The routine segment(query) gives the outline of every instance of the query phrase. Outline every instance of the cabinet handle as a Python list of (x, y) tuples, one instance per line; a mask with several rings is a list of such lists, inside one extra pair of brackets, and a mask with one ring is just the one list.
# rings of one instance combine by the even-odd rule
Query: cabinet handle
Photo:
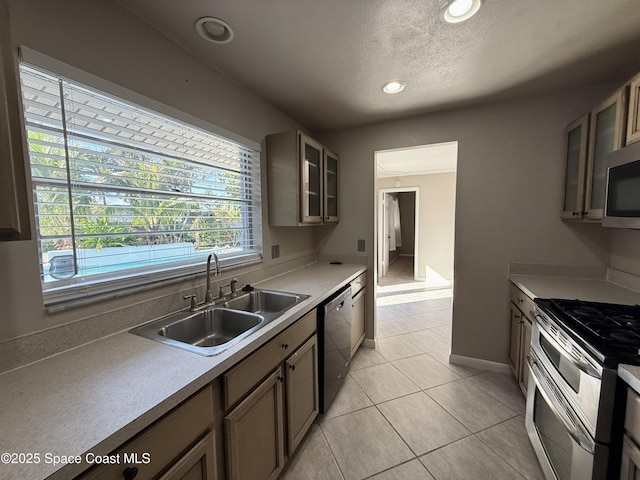
[(287, 350), (289, 346), (288, 343), (283, 343), (282, 346), (282, 348), (286, 350), (286, 348)]
[(138, 472), (138, 468), (136, 467), (127, 467), (123, 472), (123, 479), (126, 480), (132, 480), (137, 476)]
[(277, 377), (277, 380), (282, 383), (284, 381), (284, 377), (281, 375)]
[(295, 364), (291, 364), (290, 367), (291, 370), (294, 371), (296, 367)]

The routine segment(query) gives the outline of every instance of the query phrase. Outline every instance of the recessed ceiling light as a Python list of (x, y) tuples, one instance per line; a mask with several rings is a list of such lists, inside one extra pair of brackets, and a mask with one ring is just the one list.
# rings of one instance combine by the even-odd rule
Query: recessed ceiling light
[(209, 41), (216, 43), (230, 43), (234, 37), (234, 33), (229, 24), (215, 17), (202, 17), (196, 21), (195, 26), (196, 31), (204, 38)]
[(448, 5), (444, 13), (444, 18), (447, 23), (460, 23), (470, 18), (477, 13), (481, 5), (481, 0), (453, 0)]
[(387, 83), (382, 87), (382, 88), (385, 93), (393, 94), (401, 92), (406, 86), (407, 85), (403, 82), (399, 81), (391, 81)]

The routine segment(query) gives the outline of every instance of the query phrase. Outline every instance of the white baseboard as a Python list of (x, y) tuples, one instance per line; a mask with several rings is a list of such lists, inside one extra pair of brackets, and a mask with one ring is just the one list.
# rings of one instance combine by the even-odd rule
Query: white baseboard
[(478, 369), (494, 371), (502, 373), (510, 374), (511, 370), (508, 364), (504, 363), (490, 361), (481, 359), (453, 354), (449, 354), (449, 363), (472, 367)]
[(362, 343), (362, 347), (363, 346), (367, 348), (371, 348), (374, 349), (375, 347), (375, 340), (367, 338), (365, 338)]

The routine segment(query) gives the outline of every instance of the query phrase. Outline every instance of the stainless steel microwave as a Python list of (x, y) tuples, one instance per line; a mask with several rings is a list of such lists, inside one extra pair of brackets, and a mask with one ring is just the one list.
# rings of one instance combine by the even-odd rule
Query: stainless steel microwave
[(607, 161), (606, 199), (602, 225), (606, 227), (614, 227), (640, 229), (640, 142), (635, 142), (626, 147), (608, 154)]

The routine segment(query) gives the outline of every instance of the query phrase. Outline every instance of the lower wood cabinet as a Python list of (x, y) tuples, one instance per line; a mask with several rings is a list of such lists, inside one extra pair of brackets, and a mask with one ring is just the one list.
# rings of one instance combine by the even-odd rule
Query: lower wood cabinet
[[(318, 358), (316, 328), (317, 317), (315, 309), (298, 321), (223, 375), (224, 403), (228, 411), (224, 419), (226, 474), (227, 480), (271, 480), (277, 478), (283, 468), (287, 458), (293, 454), (319, 412), (318, 377)], [(261, 381), (252, 384), (250, 380), (256, 377)]]
[(287, 360), (285, 364), (286, 417), (287, 423), (287, 452), (291, 456), (300, 443), (316, 417), (319, 410), (318, 355), (317, 337), (314, 335)]
[(227, 478), (235, 480), (273, 480), (278, 476), (284, 465), (283, 406), (283, 380), (282, 369), (278, 368), (271, 374), (244, 400), (225, 417), (225, 442), (227, 463), (226, 467)]
[(212, 389), (210, 385), (194, 395), (148, 427), (135, 437), (110, 454), (110, 458), (117, 459), (114, 463), (98, 465), (77, 478), (83, 480), (149, 480), (153, 479), (170, 480), (216, 480), (216, 464), (213, 410), (214, 406)]
[(510, 320), (510, 338), (509, 361), (511, 369), (523, 393), (526, 397), (528, 384), (529, 372), (527, 361), (529, 354), (531, 341), (532, 323), (530, 316), (534, 306), (533, 300), (512, 284), (511, 287)]
[(216, 480), (216, 469), (215, 440), (214, 433), (210, 432), (167, 471), (159, 480)]

